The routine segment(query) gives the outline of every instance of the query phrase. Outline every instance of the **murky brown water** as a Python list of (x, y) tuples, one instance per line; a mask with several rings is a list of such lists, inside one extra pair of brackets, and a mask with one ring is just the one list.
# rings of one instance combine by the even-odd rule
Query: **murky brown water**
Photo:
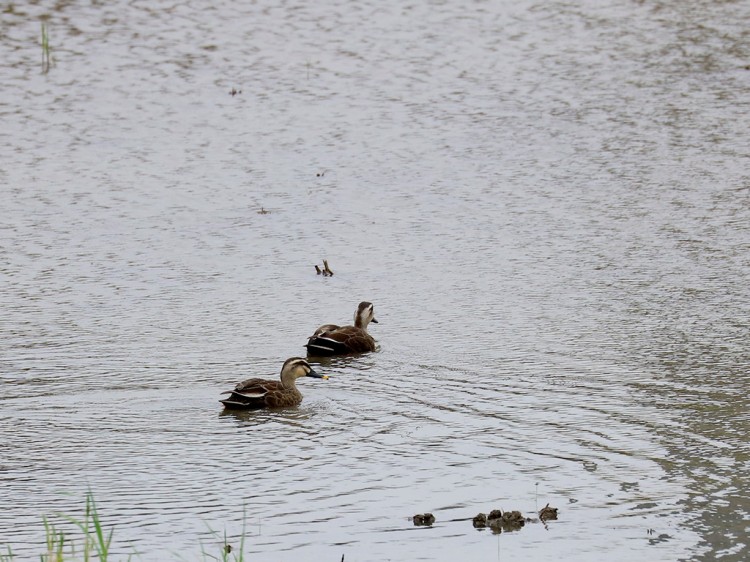
[[(86, 489), (93, 490), (119, 553), (141, 552), (141, 560), (194, 559), (219, 549), (209, 527), (236, 539), (245, 511), (251, 560), (495, 560), (742, 560), (748, 557), (750, 304), (750, 39), (746, 31), (750, 2), (545, 2), (174, 2), (116, 1), (3, 4), (0, 77), (2, 222), (0, 226), (0, 541), (25, 559), (42, 552), (42, 514), (81, 514)], [(303, 380), (303, 406), (285, 411), (222, 416), (218, 394), (249, 375), (276, 376), (284, 358), (302, 353), (306, 336), (322, 322), (346, 321), (362, 299), (375, 302), (381, 353), (321, 364), (331, 381)], [(496, 507), (533, 512), (548, 502), (560, 509), (560, 520), (497, 536), (472, 529), (470, 517)], [(54, 67), (41, 75), (40, 19), (48, 22)], [(413, 528), (410, 516), (429, 510), (438, 518), (433, 528)], [(312, 266), (328, 257), (335, 277), (316, 277)]]

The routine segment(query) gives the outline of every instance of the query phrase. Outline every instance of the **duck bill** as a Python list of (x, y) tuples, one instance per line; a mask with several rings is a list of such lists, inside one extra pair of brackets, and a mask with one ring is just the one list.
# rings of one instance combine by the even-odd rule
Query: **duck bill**
[(379, 323), (378, 320), (373, 317), (371, 321), (373, 323)]
[(316, 378), (327, 380), (329, 377), (326, 375), (319, 374), (319, 373), (311, 369), (307, 374), (306, 376)]

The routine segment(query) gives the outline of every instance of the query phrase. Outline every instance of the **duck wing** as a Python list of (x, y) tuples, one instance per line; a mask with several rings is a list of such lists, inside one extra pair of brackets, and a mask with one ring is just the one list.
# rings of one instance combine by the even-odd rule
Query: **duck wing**
[(324, 334), (328, 332), (334, 331), (339, 329), (340, 327), (339, 325), (331, 324), (325, 324), (316, 329), (310, 339)]
[(354, 326), (344, 326), (330, 331), (324, 332), (318, 335), (313, 335), (309, 340), (307, 345), (308, 353), (314, 355), (331, 355), (374, 351), (376, 347), (375, 341), (366, 331)]
[(339, 325), (331, 324), (325, 324), (316, 329), (312, 336), (308, 337), (308, 343), (304, 345), (308, 350), (308, 355), (331, 355), (342, 352), (338, 352), (333, 348), (331, 343), (324, 340), (325, 336), (341, 328)]
[(238, 383), (232, 391), (227, 391), (221, 394), (230, 394), (229, 398), (219, 400), (228, 408), (244, 409), (261, 408), (266, 406), (266, 400), (269, 394), (276, 393), (282, 388), (280, 382), (256, 378), (252, 378)]

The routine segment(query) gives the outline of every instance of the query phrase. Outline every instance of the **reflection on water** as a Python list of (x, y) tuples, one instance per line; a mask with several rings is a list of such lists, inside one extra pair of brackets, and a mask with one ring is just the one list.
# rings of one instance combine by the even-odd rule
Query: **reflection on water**
[[(747, 5), (740, 3), (657, 2), (469, 4), (450, 1), (425, 5), (267, 2), (201, 5), (130, 2), (9, 5), (0, 12), (6, 60), (0, 72), (1, 138), (9, 149), (0, 163), (4, 221), (0, 226), (0, 381), (0, 483), (0, 543), (29, 559), (43, 550), (43, 514), (80, 514), (87, 488), (95, 493), (103, 520), (114, 526), (117, 555), (138, 551), (142, 559), (191, 558), (220, 545), (210, 528), (238, 544), (244, 521), (248, 550), (257, 559), (435, 560), (558, 557), (567, 560), (747, 559), (748, 425), (750, 186), (747, 170)], [(379, 353), (313, 361), (331, 380), (299, 386), (305, 398), (298, 409), (223, 413), (219, 393), (252, 376), (276, 378), (283, 359), (303, 353), (307, 336), (323, 322), (347, 320), (361, 299), (376, 304)], [(473, 529), (472, 516), (500, 507), (532, 515), (548, 502), (561, 510), (559, 520), (493, 536)], [(47, 21), (54, 66), (40, 73), (39, 20)], [(313, 266), (326, 258), (336, 265), (334, 277), (316, 277)], [(412, 515), (434, 512), (435, 526), (416, 529)]]

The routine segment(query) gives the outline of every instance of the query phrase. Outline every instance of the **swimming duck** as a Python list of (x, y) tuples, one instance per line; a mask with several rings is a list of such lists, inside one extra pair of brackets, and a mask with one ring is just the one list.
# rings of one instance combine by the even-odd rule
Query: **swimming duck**
[(514, 531), (518, 530), (524, 526), (527, 521), (523, 516), (519, 510), (501, 512), (500, 510), (493, 510), (487, 518), (487, 526), (495, 533)]
[(474, 517), (472, 521), (475, 528), (485, 528), (487, 525), (487, 516), (483, 513), (479, 513)]
[(558, 512), (558, 508), (550, 507), (548, 502), (546, 506), (539, 511), (539, 517), (542, 522), (549, 520), (557, 520)]
[(376, 343), (366, 330), (369, 322), (378, 323), (374, 316), (373, 304), (369, 302), (360, 302), (354, 317), (354, 325), (342, 326), (331, 324), (320, 326), (308, 340), (306, 347), (310, 356), (322, 356), (375, 351)]
[(281, 370), (279, 381), (256, 378), (246, 380), (237, 384), (234, 390), (221, 393), (232, 395), (228, 398), (220, 400), (226, 408), (237, 409), (255, 409), (267, 407), (274, 408), (297, 406), (302, 402), (302, 395), (296, 387), (296, 379), (305, 376), (317, 378), (328, 379), (328, 376), (322, 375), (313, 370), (307, 361), (297, 356), (286, 360)]
[(412, 519), (415, 526), (432, 526), (436, 520), (435, 516), (431, 513), (420, 514), (414, 515)]

